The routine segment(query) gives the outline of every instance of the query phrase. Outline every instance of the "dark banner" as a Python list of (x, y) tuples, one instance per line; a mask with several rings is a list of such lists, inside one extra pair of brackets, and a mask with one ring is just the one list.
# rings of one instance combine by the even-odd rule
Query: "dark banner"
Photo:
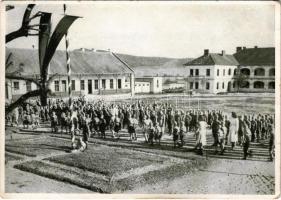
[(40, 28), (39, 35), (39, 57), (40, 69), (42, 72), (42, 69), (43, 63), (47, 48), (50, 36), (51, 28), (51, 13), (42, 13), (42, 15), (40, 19), (40, 23), (39, 30)]
[(47, 70), (47, 66), (51, 60), (56, 50), (56, 49), (64, 35), (65, 35), (67, 31), (73, 22), (80, 17), (74, 16), (65, 15), (60, 21), (57, 25), (50, 39), (44, 59), (42, 66), (43, 71), (44, 70)]

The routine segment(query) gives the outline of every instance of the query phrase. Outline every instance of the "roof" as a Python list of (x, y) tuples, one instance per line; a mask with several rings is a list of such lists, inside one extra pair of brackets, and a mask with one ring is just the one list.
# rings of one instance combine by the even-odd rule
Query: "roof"
[[(113, 53), (108, 51), (79, 51), (75, 50), (70, 52), (71, 68), (73, 74), (112, 74), (133, 73), (133, 70), (124, 62)], [(40, 74), (39, 65), (38, 50), (28, 49), (6, 48), (6, 59), (11, 52), (12, 55), (10, 60), (13, 61), (13, 66), (8, 68), (7, 72), (11, 72), (17, 70), (21, 64), (24, 72), (21, 72), (21, 75), (25, 75)], [(50, 74), (67, 74), (66, 63), (66, 56), (65, 51), (57, 50), (52, 59), (50, 63)]]
[(255, 48), (249, 48), (243, 49), (234, 54), (234, 56), (240, 64), (240, 65), (247, 66), (254, 66), (267, 65), (271, 65), (269, 66), (275, 65), (275, 49), (274, 47), (262, 48), (257, 47)]
[(144, 79), (151, 79), (158, 78), (162, 78), (162, 76), (135, 76), (135, 80)]
[(209, 53), (208, 55), (204, 55), (197, 58), (184, 64), (185, 66), (200, 65), (239, 65), (239, 64), (233, 55), (224, 54), (226, 55), (224, 55), (216, 53)]

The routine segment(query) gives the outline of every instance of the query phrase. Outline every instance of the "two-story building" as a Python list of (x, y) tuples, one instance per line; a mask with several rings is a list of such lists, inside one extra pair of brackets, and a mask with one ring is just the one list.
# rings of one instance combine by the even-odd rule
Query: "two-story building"
[[(242, 82), (244, 82), (239, 89), (239, 91), (250, 92), (274, 92), (275, 88), (275, 50), (273, 47), (265, 48), (260, 48), (256, 46), (254, 48), (238, 47), (236, 48), (236, 52), (234, 56), (239, 63), (240, 72), (248, 77)], [(237, 85), (234, 80), (233, 90), (238, 90)]]
[(220, 53), (209, 53), (209, 49), (205, 49), (203, 55), (185, 64), (186, 68), (186, 82), (187, 80), (186, 90), (191, 90), (200, 93), (215, 93), (213, 94), (227, 92), (231, 91), (231, 84), (234, 72), (238, 65), (239, 64), (233, 55), (226, 54), (224, 50)]

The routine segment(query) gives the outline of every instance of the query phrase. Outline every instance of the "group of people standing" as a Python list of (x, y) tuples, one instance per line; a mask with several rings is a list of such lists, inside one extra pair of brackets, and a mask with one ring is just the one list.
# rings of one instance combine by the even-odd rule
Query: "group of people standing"
[[(96, 135), (102, 138), (106, 138), (106, 131), (110, 132), (112, 137), (118, 140), (120, 137), (120, 131), (123, 129), (127, 130), (131, 141), (137, 140), (136, 129), (140, 129), (146, 142), (152, 145), (156, 142), (160, 145), (162, 136), (165, 134), (172, 136), (174, 147), (182, 147), (185, 142), (185, 134), (193, 133), (196, 140), (195, 148), (199, 154), (203, 155), (204, 148), (207, 146), (207, 132), (210, 128), (214, 141), (215, 153), (223, 154), (226, 149), (225, 145), (231, 145), (231, 151), (238, 145), (243, 146), (244, 158), (245, 160), (250, 153), (249, 148), (251, 142), (259, 142), (260, 140), (269, 139), (270, 143), (270, 151), (272, 151), (274, 144), (274, 116), (260, 114), (256, 116), (244, 115), (237, 116), (236, 112), (228, 113), (224, 113), (220, 111), (207, 110), (203, 111), (190, 109), (185, 111), (182, 109), (178, 109), (173, 105), (166, 103), (155, 103), (149, 104), (142, 101), (130, 102), (111, 103), (102, 101), (89, 102), (82, 97), (72, 101), (70, 105), (60, 99), (50, 99), (47, 106), (41, 106), (38, 100), (35, 104), (25, 104), (15, 109), (10, 117), (12, 122), (18, 125), (20, 120), (25, 128), (29, 127), (36, 128), (40, 122), (51, 121), (52, 132), (65, 132), (71, 134), (72, 138), (72, 148), (83, 152), (87, 147), (88, 142), (91, 135)], [(82, 133), (82, 137), (77, 140), (76, 137)]]

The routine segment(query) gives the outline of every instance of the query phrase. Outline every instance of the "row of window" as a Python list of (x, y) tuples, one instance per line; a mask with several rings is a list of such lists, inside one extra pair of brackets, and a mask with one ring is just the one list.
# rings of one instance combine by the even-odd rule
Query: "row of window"
[[(253, 85), (254, 89), (264, 89), (265, 87), (265, 83), (261, 81), (255, 81)], [(271, 82), (269, 82), (268, 85), (268, 89), (275, 89), (275, 82), (273, 81)], [(250, 83), (247, 81), (245, 82), (241, 85), (241, 88), (250, 88)], [(233, 86), (234, 89), (236, 87), (236, 83), (234, 81)]]
[[(159, 88), (159, 80), (157, 79), (156, 83), (156, 87)], [(135, 84), (135, 88), (137, 86), (141, 86), (141, 84)], [(145, 86), (145, 84), (142, 85)], [(149, 86), (149, 84), (146, 85)]]
[[(19, 81), (14, 81), (13, 84), (14, 90), (19, 90), (20, 88), (20, 86)], [(26, 91), (28, 92), (32, 90), (31, 86), (31, 82), (30, 81), (26, 81)]]
[[(190, 76), (200, 76), (199, 71), (199, 69), (190, 69)], [(217, 69), (217, 77), (218, 75), (219, 77), (222, 70), (222, 75), (225, 76), (226, 74), (226, 69), (220, 70), (221, 69)], [(210, 69), (206, 69), (206, 71), (204, 75), (209, 76), (210, 76)], [(230, 69), (228, 69), (227, 73), (228, 75), (232, 75), (232, 70)]]
[[(98, 79), (94, 80), (94, 88), (95, 90), (102, 89), (107, 89), (107, 81), (109, 81), (109, 89), (114, 89), (114, 80), (112, 79), (106, 80), (108, 79), (101, 79), (101, 86), (100, 88), (99, 81), (100, 80), (96, 80)], [(88, 93), (91, 94), (92, 92), (92, 80), (88, 80), (87, 85), (88, 83)], [(64, 93), (67, 89), (66, 80), (63, 80), (61, 81), (62, 85), (62, 90)], [(60, 87), (59, 82), (57, 79), (56, 81), (54, 81), (55, 86), (55, 90), (56, 92), (60, 91)], [(71, 90), (75, 91), (76, 89), (76, 82), (75, 80), (71, 80)], [(80, 80), (80, 90), (85, 90), (85, 80)], [(120, 89), (122, 88), (122, 81), (121, 79), (117, 79), (117, 88)]]
[[(255, 82), (254, 83), (254, 87), (255, 89), (264, 88), (265, 84), (261, 81), (257, 81)], [(199, 89), (199, 82), (190, 82), (190, 89)], [(88, 80), (88, 93), (91, 94), (92, 92), (92, 80)], [(224, 82), (221, 83), (217, 82), (216, 89), (220, 89), (220, 86), (223, 90), (226, 86)], [(67, 89), (66, 80), (62, 80), (62, 90), (63, 92), (67, 91)], [(241, 88), (248, 88), (250, 87), (250, 83), (246, 80), (241, 86)], [(85, 90), (85, 80), (80, 80), (80, 88), (81, 90)], [(99, 89), (99, 80), (94, 80), (94, 85), (95, 91)], [(59, 81), (55, 81), (55, 91), (58, 92), (60, 91)], [(269, 82), (268, 85), (268, 89), (275, 89), (275, 82)], [(13, 82), (14, 86), (14, 90), (19, 90), (19, 84), (18, 80)], [(26, 89), (27, 91), (31, 91), (31, 82), (27, 81), (26, 82)], [(100, 89), (106, 89), (106, 79), (102, 79), (102, 86)], [(122, 83), (121, 79), (118, 79), (117, 85), (118, 89), (122, 89)], [(71, 80), (71, 89), (75, 91), (75, 80)], [(206, 82), (205, 87), (206, 91), (210, 89), (210, 83)], [(110, 79), (110, 89), (113, 89), (113, 79)], [(236, 82), (233, 82), (233, 88), (237, 87), (236, 86)], [(140, 84), (135, 84), (135, 88), (136, 86), (140, 86), (142, 85)], [(228, 82), (228, 86), (226, 87), (230, 87), (230, 82)], [(146, 84), (148, 86), (150, 84)], [(146, 85), (142, 84), (144, 86)]]
[[(254, 75), (257, 76), (265, 76), (265, 69), (261, 68), (258, 68), (254, 70)], [(248, 76), (250, 75), (250, 69), (246, 68), (242, 68), (244, 69), (241, 69), (241, 73)], [(271, 76), (275, 76), (275, 69), (273, 68), (272, 67), (269, 71), (268, 75)]]
[[(231, 84), (230, 82), (225, 83), (223, 82), (221, 83), (217, 82), (216, 87), (217, 90), (221, 89), (225, 89), (227, 86), (229, 91), (229, 88), (230, 90)], [(265, 83), (261, 81), (255, 81), (253, 85), (254, 89), (264, 89), (265, 87)], [(199, 89), (199, 82), (190, 82), (190, 89)], [(268, 83), (268, 89), (275, 89), (275, 82), (273, 81)], [(241, 88), (250, 88), (250, 83), (247, 81), (241, 85)], [(206, 90), (209, 90), (210, 88), (210, 83), (208, 82), (206, 82), (205, 87)], [(233, 82), (233, 88), (236, 88), (237, 85), (236, 82)]]
[[(265, 76), (265, 69), (261, 68), (258, 68), (254, 70), (254, 75), (257, 76)], [(190, 69), (190, 76), (200, 76), (199, 71), (199, 69)], [(225, 76), (226, 74), (226, 69), (220, 70), (221, 69), (217, 69), (217, 76), (221, 76), (219, 75)], [(250, 75), (250, 69), (246, 68), (242, 68), (244, 69), (241, 69), (241, 73), (245, 75)], [(275, 69), (273, 68), (271, 68), (268, 75), (271, 76), (275, 76)], [(203, 75), (210, 76), (210, 69), (206, 69), (206, 73)], [(232, 70), (230, 69), (228, 69), (227, 72), (228, 75), (232, 75)], [(234, 70), (234, 75), (236, 75), (237, 71), (237, 69)]]
[[(95, 90), (102, 89), (107, 89), (106, 86), (107, 79), (101, 79), (101, 83), (102, 87), (100, 89), (99, 86), (99, 80), (95, 79), (97, 80), (94, 80), (94, 88)], [(61, 90), (63, 92), (67, 91), (67, 84), (66, 80), (61, 80)], [(54, 81), (55, 89), (56, 93), (60, 91), (60, 83), (57, 79), (56, 81)], [(76, 82), (75, 80), (71, 80), (71, 90), (75, 91), (76, 89)], [(80, 80), (80, 90), (85, 90), (85, 80)], [(15, 81), (13, 82), (14, 86), (14, 90), (19, 90), (20, 88), (19, 82), (17, 81)], [(27, 81), (26, 82), (26, 91), (30, 91), (32, 90), (31, 86), (31, 82)], [(92, 80), (88, 80), (88, 87), (89, 93), (92, 93)], [(121, 79), (117, 79), (117, 88), (120, 89), (122, 88), (122, 81)], [(114, 89), (114, 86), (113, 79), (109, 79), (109, 87), (110, 89)], [(157, 79), (157, 87), (159, 87), (159, 83)], [(141, 84), (138, 84), (138, 86), (141, 86)], [(137, 86), (137, 84), (134, 85)], [(142, 85), (145, 86), (145, 84)], [(149, 84), (146, 85), (149, 86)]]
[[(199, 82), (190, 82), (190, 89), (199, 89)], [(206, 82), (205, 87), (206, 90), (210, 90), (210, 83), (208, 82)], [(219, 89), (220, 89), (220, 84), (218, 81), (216, 88)], [(226, 88), (225, 87), (224, 81), (222, 84), (222, 89)]]
[[(190, 82), (190, 89), (199, 89), (199, 82)], [(208, 82), (206, 82), (206, 90), (209, 90), (210, 88), (210, 83)]]
[(135, 84), (135, 87), (140, 86), (146, 86), (144, 85), (149, 86), (149, 84)]

